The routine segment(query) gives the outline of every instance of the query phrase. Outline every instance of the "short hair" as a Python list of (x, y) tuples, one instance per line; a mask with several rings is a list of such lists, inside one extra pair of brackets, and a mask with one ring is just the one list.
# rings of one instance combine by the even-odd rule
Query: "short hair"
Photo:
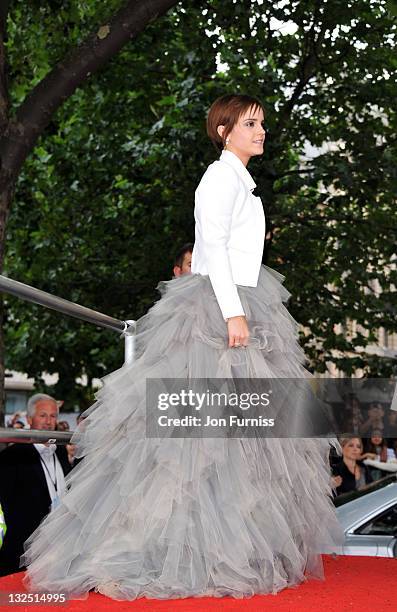
[(185, 243), (177, 252), (175, 256), (174, 262), (174, 266), (182, 267), (185, 254), (189, 252), (192, 253), (194, 245), (193, 243), (189, 242), (190, 243)]
[(46, 394), (40, 393), (38, 393), (33, 395), (33, 396), (29, 398), (27, 406), (27, 415), (31, 417), (34, 415), (35, 411), (36, 404), (40, 401), (45, 400), (49, 400), (53, 401), (56, 405), (58, 410), (58, 404), (56, 400), (51, 396)]
[[(226, 143), (226, 139), (241, 116), (247, 111), (252, 108), (255, 112), (260, 109), (264, 112), (263, 104), (257, 98), (243, 94), (227, 94), (217, 99), (211, 106), (208, 113), (206, 125), (207, 127), (207, 133), (214, 145), (219, 151), (223, 149)], [(226, 126), (222, 137), (218, 134), (217, 129), (221, 125)]]

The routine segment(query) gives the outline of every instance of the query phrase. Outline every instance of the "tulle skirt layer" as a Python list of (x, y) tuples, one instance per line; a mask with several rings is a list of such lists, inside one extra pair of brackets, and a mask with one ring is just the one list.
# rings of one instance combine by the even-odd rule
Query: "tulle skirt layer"
[(250, 327), (250, 342), (247, 348), (228, 348), (227, 329), (208, 276), (192, 274), (159, 283), (161, 298), (137, 323), (136, 360), (107, 376), (94, 404), (85, 414), (86, 418), (73, 436), (77, 456), (84, 458), (67, 477), (69, 488), (58, 507), (48, 515), (26, 543), (21, 563), (28, 566), (25, 582), (34, 590), (66, 593), (70, 598), (85, 598), (91, 588), (119, 600), (142, 597), (168, 599), (195, 596), (231, 596), (238, 598), (277, 592), (312, 576), (322, 578), (321, 553), (331, 552), (343, 539), (331, 499), (331, 485), (328, 458), (330, 443), (328, 439), (252, 438), (220, 439), (158, 439), (145, 437), (146, 411), (145, 398), (146, 378), (310, 377), (304, 367), (305, 357), (296, 339), (297, 325), (283, 304), (291, 295), (282, 284), (282, 275), (262, 265), (257, 287), (237, 287)]

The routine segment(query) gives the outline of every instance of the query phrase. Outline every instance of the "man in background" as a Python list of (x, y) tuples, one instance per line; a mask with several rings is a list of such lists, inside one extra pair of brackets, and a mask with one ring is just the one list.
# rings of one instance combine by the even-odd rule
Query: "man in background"
[[(14, 443), (0, 453), (0, 503), (2, 507), (7, 528), (0, 554), (0, 576), (20, 571), (19, 560), (24, 551), (23, 544), (43, 519), (57, 503), (65, 488), (65, 476), (71, 469), (65, 447), (52, 444)], [(35, 394), (29, 400), (27, 410), (27, 419), (31, 429), (55, 431), (57, 423), (59, 407), (57, 401), (49, 395)]]
[(174, 262), (173, 273), (175, 277), (181, 276), (185, 274), (191, 274), (191, 263), (193, 247), (193, 243), (186, 243), (180, 248), (176, 254)]

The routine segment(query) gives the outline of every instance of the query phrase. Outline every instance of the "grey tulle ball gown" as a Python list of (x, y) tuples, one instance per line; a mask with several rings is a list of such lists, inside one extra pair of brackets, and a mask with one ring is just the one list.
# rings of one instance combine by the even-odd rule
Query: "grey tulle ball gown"
[(261, 265), (257, 287), (237, 286), (251, 334), (248, 348), (227, 349), (227, 327), (218, 306), (208, 275), (192, 274), (159, 283), (161, 298), (137, 323), (136, 360), (107, 376), (94, 404), (74, 436), (78, 455), (85, 458), (66, 478), (70, 487), (57, 508), (46, 518), (27, 542), (22, 563), (28, 566), (25, 582), (33, 589), (66, 593), (70, 598), (85, 598), (91, 588), (118, 600), (142, 597), (167, 599), (194, 596), (231, 596), (237, 598), (276, 592), (305, 580), (309, 576), (322, 577), (321, 553), (331, 552), (342, 537), (331, 499), (331, 485), (328, 461), (329, 441), (325, 439), (149, 439), (145, 437), (145, 380), (149, 377), (232, 377), (236, 363), (249, 377), (306, 376), (305, 357), (296, 339), (297, 325), (283, 304), (289, 296), (280, 273)]
[[(223, 151), (219, 160), (210, 165), (197, 188), (195, 207), (196, 235), (192, 261), (192, 274), (159, 283), (161, 298), (137, 323), (136, 360), (104, 378), (104, 385), (71, 441), (77, 444), (77, 455), (85, 459), (66, 477), (69, 488), (58, 506), (43, 522), (26, 543), (22, 564), (28, 565), (26, 581), (33, 589), (65, 593), (72, 598), (85, 598), (91, 588), (118, 600), (142, 597), (170, 599), (193, 596), (242, 597), (275, 592), (298, 583), (310, 575), (322, 576), (321, 552), (331, 552), (342, 536), (332, 503), (328, 439), (206, 438), (155, 439), (146, 436), (146, 379), (151, 378), (302, 378), (310, 376), (304, 366), (305, 357), (296, 339), (297, 325), (283, 304), (290, 298), (280, 274), (261, 264), (265, 226), (264, 210), (259, 198), (253, 195), (254, 181), (241, 160), (231, 151)], [(229, 348), (226, 318), (245, 312), (250, 334), (248, 347)], [(294, 414), (296, 406), (293, 396), (287, 410)]]

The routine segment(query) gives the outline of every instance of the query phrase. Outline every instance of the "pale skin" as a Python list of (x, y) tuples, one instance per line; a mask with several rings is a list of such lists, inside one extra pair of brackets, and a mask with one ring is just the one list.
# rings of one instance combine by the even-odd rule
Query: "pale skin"
[(177, 277), (181, 276), (185, 274), (190, 274), (191, 272), (191, 266), (192, 254), (191, 252), (187, 252), (184, 256), (182, 264), (182, 266), (174, 266), (173, 271), (174, 276)]
[(35, 411), (33, 415), (26, 418), (31, 428), (30, 429), (55, 431), (58, 417), (58, 406), (55, 401), (43, 399), (39, 401), (35, 404)]
[[(263, 154), (265, 137), (265, 130), (263, 126), (264, 116), (262, 109), (256, 110), (252, 107), (242, 114), (227, 136), (227, 140), (225, 149), (235, 154), (242, 162), (246, 166), (252, 156)], [(229, 347), (240, 346), (247, 346), (249, 341), (249, 330), (246, 318), (243, 314), (238, 316), (230, 317), (227, 322), (229, 339)], [(221, 125), (217, 129), (218, 133), (222, 139), (225, 130), (225, 126)]]
[[(371, 441), (375, 446), (379, 446), (381, 445), (383, 441), (383, 437), (379, 435), (376, 435), (371, 437)], [(362, 459), (371, 459), (375, 460), (376, 458), (376, 454), (374, 453), (367, 452), (362, 455)]]
[[(59, 412), (59, 407), (64, 402), (58, 402), (55, 400), (50, 400), (44, 399), (35, 403), (34, 415), (27, 415), (27, 421), (31, 429), (38, 430), (45, 430), (54, 431), (56, 428)], [(11, 437), (3, 440), (5, 442), (15, 443), (20, 439)]]

